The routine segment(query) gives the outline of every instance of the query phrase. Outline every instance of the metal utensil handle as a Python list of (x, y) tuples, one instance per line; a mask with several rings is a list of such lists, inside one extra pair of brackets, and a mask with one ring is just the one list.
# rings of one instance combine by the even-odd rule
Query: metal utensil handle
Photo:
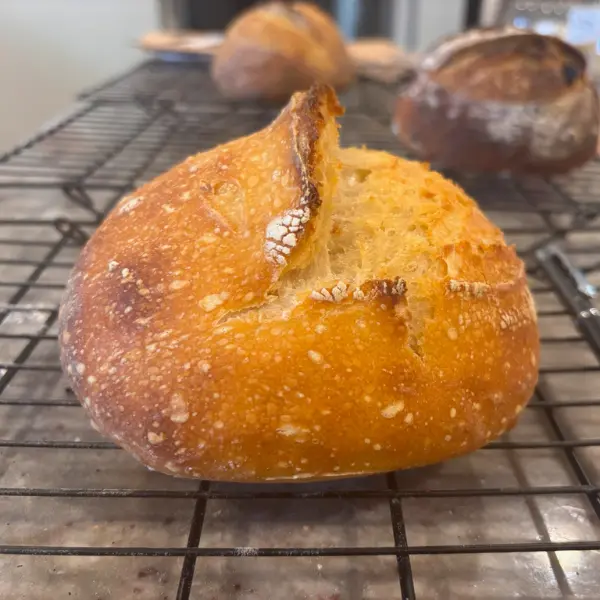
[(568, 257), (556, 244), (551, 244), (540, 250), (543, 257), (554, 262), (557, 266), (561, 268), (564, 272), (574, 283), (578, 291), (585, 296), (591, 299), (596, 298), (598, 294), (597, 287), (590, 283), (584, 273), (573, 265)]
[(567, 255), (558, 247), (554, 244), (550, 244), (536, 251), (536, 257), (544, 274), (548, 277), (563, 304), (567, 308), (574, 318), (580, 331), (589, 343), (596, 356), (600, 361), (600, 311), (589, 301), (598, 295), (597, 288), (588, 281), (584, 273), (573, 265)]

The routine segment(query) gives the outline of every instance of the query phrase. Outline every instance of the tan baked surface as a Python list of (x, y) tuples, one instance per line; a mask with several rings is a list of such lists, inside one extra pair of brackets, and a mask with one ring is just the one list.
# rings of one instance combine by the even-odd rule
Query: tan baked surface
[(338, 88), (346, 86), (354, 79), (354, 68), (345, 46), (344, 41), (334, 21), (316, 6), (301, 2), (288, 3), (272, 2), (245, 12), (227, 28), (225, 39), (215, 58), (212, 71), (215, 81), (225, 95), (236, 98), (288, 99), (293, 92), (306, 89), (315, 82), (326, 83)]
[(580, 166), (594, 156), (600, 124), (597, 93), (585, 72), (585, 60), (579, 51), (558, 39), (508, 27), (467, 31), (441, 43), (423, 58), (417, 75), (401, 92), (397, 100), (392, 126), (404, 144), (424, 160), (432, 161), (438, 166), (470, 172), (491, 171), (549, 175), (563, 173)]
[[(494, 38), (483, 36), (449, 54), (445, 61), (432, 74), (433, 79), (450, 89), (476, 100), (494, 100), (526, 102), (551, 100), (573, 87), (585, 85), (585, 61), (579, 52), (557, 38), (519, 31), (512, 34), (498, 29), (498, 36)], [(451, 40), (446, 45), (453, 45)]]
[(62, 362), (74, 389), (99, 429), (152, 468), (181, 476), (250, 481), (323, 478), (383, 471), (431, 463), (477, 449), (512, 426), (536, 383), (539, 347), (535, 313), (520, 259), (462, 190), (425, 166), (379, 152), (360, 149), (338, 149), (334, 117), (339, 111), (331, 90), (316, 87), (307, 94), (297, 94), (279, 118), (265, 130), (192, 157), (122, 200), (85, 247), (72, 275), (60, 315)]

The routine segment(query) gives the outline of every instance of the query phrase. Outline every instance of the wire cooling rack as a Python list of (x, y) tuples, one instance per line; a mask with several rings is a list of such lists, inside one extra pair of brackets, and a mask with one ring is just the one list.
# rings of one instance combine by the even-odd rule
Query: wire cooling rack
[[(264, 104), (226, 100), (219, 92), (211, 79), (207, 63), (168, 63), (161, 61), (149, 61), (138, 66), (116, 78), (81, 94), (80, 98), (84, 100), (100, 100), (119, 103), (128, 103), (133, 100), (142, 105), (167, 105), (182, 109), (220, 106), (232, 110), (253, 108), (260, 111), (264, 110)], [(393, 86), (387, 86), (368, 79), (362, 79), (359, 86), (354, 86), (340, 93), (340, 99), (347, 112), (363, 112), (367, 108), (373, 117), (381, 116), (386, 120), (395, 96)]]
[[(142, 66), (90, 95), (69, 114), (5, 156), (0, 163), (0, 545), (0, 598), (46, 598), (51, 588), (53, 597), (91, 598), (214, 599), (308, 598), (317, 600), (376, 599), (574, 598), (598, 600), (600, 575), (600, 339), (593, 286), (600, 285), (600, 165), (596, 160), (572, 175), (555, 180), (455, 176), (501, 227), (525, 259), (539, 314), (542, 348), (541, 380), (517, 427), (500, 440), (469, 456), (423, 469), (330, 483), (254, 486), (178, 480), (147, 471), (93, 431), (60, 372), (57, 347), (57, 311), (65, 281), (83, 243), (122, 194), (192, 153), (266, 125), (276, 113), (275, 107), (193, 104), (177, 86), (182, 67), (151, 64)], [(369, 98), (344, 116), (342, 141), (405, 153), (389, 130), (385, 109), (373, 113), (374, 92), (352, 91), (355, 98)], [(169, 88), (187, 102), (154, 102), (151, 86)], [(193, 68), (185, 66), (185, 86), (191, 86)]]

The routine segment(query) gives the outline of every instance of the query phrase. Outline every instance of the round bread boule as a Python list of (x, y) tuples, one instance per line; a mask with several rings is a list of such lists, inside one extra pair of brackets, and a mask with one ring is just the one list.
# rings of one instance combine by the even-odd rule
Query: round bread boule
[(349, 85), (354, 80), (355, 70), (341, 34), (332, 18), (316, 6), (305, 2), (271, 2), (244, 12), (227, 28), (225, 38), (218, 50), (212, 66), (212, 76), (222, 93), (227, 96), (236, 99), (288, 100), (293, 92), (307, 89), (315, 82), (325, 83), (340, 89)]
[(536, 385), (539, 351), (536, 317), (523, 266), (515, 252), (460, 188), (424, 166), (382, 152), (338, 147), (335, 117), (341, 111), (330, 88), (319, 86), (297, 95), (268, 128), (190, 158), (121, 200), (85, 246), (71, 276), (60, 313), (61, 360), (75, 392), (99, 430), (151, 468), (173, 475), (232, 481), (304, 480), (367, 474), (433, 463), (477, 449), (512, 427)]
[(444, 41), (426, 55), (414, 80), (404, 88), (397, 101), (393, 127), (402, 142), (422, 158), (441, 166), (471, 172), (481, 171), (550, 174), (565, 172), (582, 165), (594, 156), (600, 121), (597, 92), (586, 73), (586, 62), (582, 53), (560, 39), (510, 27), (469, 31)]

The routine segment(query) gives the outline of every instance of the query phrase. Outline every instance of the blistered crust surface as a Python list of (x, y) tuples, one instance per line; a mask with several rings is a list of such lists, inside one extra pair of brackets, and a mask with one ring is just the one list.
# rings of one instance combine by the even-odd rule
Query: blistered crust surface
[[(469, 240), (440, 244), (434, 258), (445, 266), (440, 276), (416, 279), (400, 273), (395, 278), (377, 279), (357, 289), (352, 282), (337, 282), (308, 294), (288, 312), (262, 321), (230, 317), (260, 305), (289, 266), (269, 256), (265, 245), (271, 238), (273, 220), (301, 208), (311, 174), (324, 106), (335, 112), (335, 101), (325, 89), (301, 97), (267, 130), (191, 158), (121, 202), (86, 246), (71, 278), (60, 314), (62, 361), (74, 389), (96, 426), (148, 466), (178, 476), (250, 481), (321, 478), (382, 471), (433, 462), (475, 449), (511, 427), (535, 386), (539, 350), (534, 309), (519, 259), (473, 205), (464, 226)], [(440, 203), (471, 202), (454, 185), (443, 183), (436, 190)], [(385, 157), (388, 180), (405, 178), (401, 160), (378, 152), (376, 163)], [(411, 294), (427, 300), (430, 310), (416, 330)], [(310, 199), (311, 218), (319, 214), (319, 197)], [(300, 233), (310, 237), (310, 219)], [(432, 189), (420, 190), (430, 200)], [(294, 261), (294, 247), (285, 261)]]

